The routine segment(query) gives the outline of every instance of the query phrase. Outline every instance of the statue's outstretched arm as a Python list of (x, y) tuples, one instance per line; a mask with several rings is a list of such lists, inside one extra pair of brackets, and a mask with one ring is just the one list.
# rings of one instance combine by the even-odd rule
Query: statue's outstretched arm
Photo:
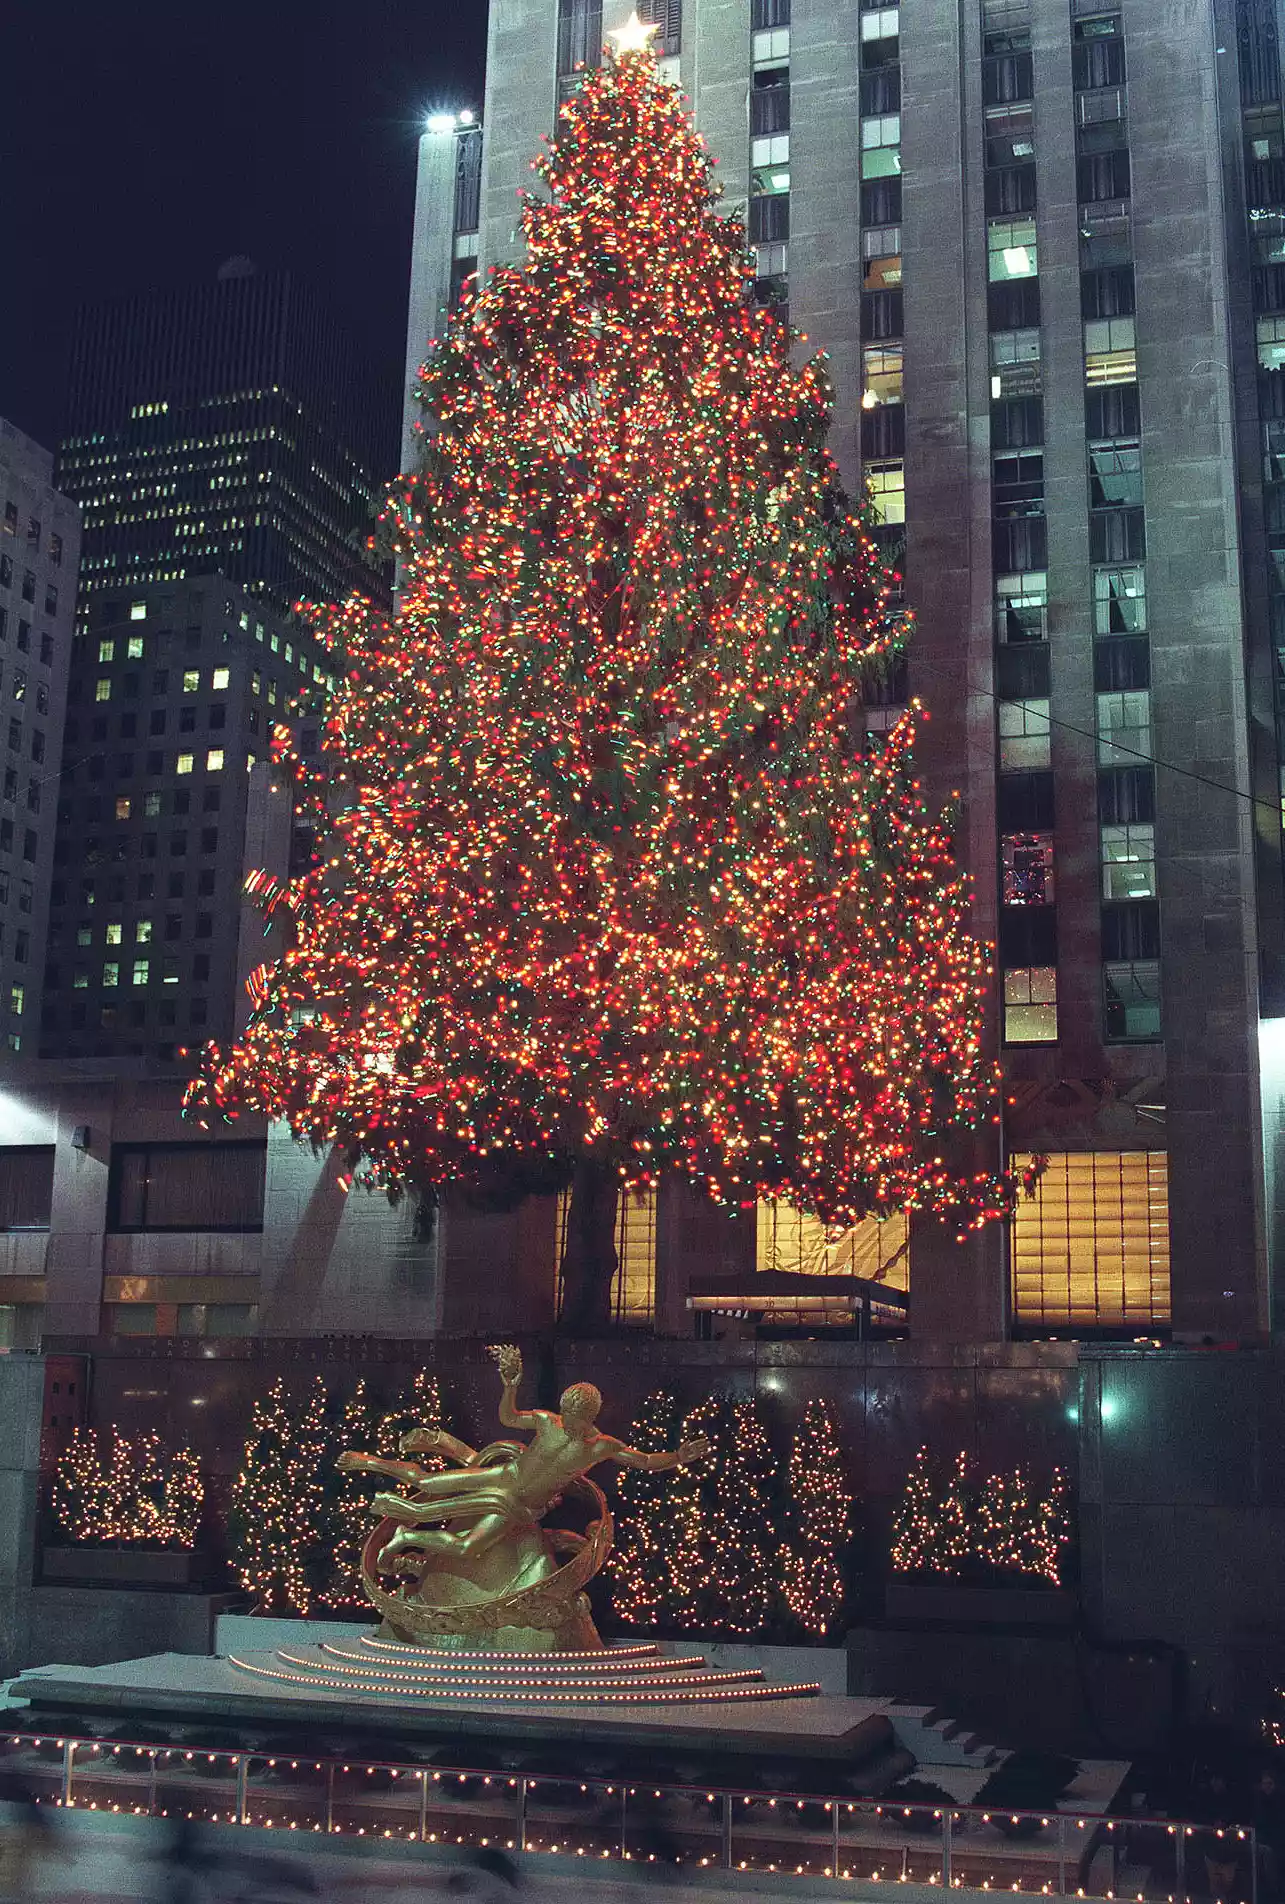
[(475, 1460), (478, 1451), (445, 1430), (416, 1429), (403, 1436), (400, 1445), (403, 1454), (423, 1453), (428, 1452), (441, 1454), (451, 1461), (463, 1466), (471, 1465)]
[(337, 1469), (346, 1472), (366, 1472), (388, 1476), (406, 1486), (420, 1486), (430, 1478), (430, 1473), (414, 1462), (384, 1458), (349, 1450), (340, 1454), (336, 1462)]
[(687, 1465), (707, 1455), (711, 1449), (711, 1443), (703, 1436), (682, 1444), (674, 1451), (643, 1452), (618, 1443), (606, 1456), (622, 1467), (649, 1472), (663, 1472)]
[(516, 1407), (515, 1398), (523, 1373), (520, 1349), (513, 1345), (499, 1345), (491, 1347), (491, 1353), (495, 1356), (502, 1382), (502, 1394), (498, 1412), (501, 1425), (511, 1428), (535, 1427), (539, 1418), (538, 1411), (523, 1410)]

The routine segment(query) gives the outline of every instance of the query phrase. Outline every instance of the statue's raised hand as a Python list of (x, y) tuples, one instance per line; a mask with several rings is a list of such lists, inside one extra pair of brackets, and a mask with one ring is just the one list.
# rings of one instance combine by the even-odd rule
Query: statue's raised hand
[(680, 1444), (676, 1456), (678, 1466), (687, 1465), (712, 1453), (712, 1443), (707, 1437), (701, 1436)]
[(495, 1356), (502, 1380), (506, 1386), (517, 1386), (521, 1381), (523, 1369), (521, 1352), (517, 1346), (512, 1344), (492, 1345), (490, 1352)]

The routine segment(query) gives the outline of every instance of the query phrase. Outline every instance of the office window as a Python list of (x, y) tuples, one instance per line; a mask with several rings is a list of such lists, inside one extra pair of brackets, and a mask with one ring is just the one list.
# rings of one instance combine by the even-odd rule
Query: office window
[(1150, 757), (1152, 745), (1150, 695), (1146, 689), (1096, 695), (1096, 703), (1099, 765), (1134, 764), (1137, 756)]
[(1140, 444), (1135, 442), (1090, 443), (1088, 453), (1091, 509), (1129, 507), (1142, 507), (1143, 491)]
[(1138, 822), (1129, 824), (1103, 826), (1101, 830), (1102, 896), (1106, 901), (1122, 901), (1155, 898), (1157, 890), (1156, 879), (1154, 825)]
[[(611, 1287), (612, 1314), (618, 1322), (652, 1323), (655, 1310), (656, 1230), (656, 1191), (654, 1187), (639, 1193), (622, 1191), (618, 1201), (615, 1236), (618, 1265)], [(560, 1265), (565, 1249), (570, 1209), (570, 1194), (563, 1191), (557, 1201), (558, 1260)], [(564, 1297), (559, 1273), (559, 1309)]]
[(206, 757), (206, 770), (213, 772), (223, 769), (225, 758), (224, 750), (219, 748), (208, 750)]
[(188, 670), (183, 673), (182, 680), (182, 693), (187, 694), (194, 694), (200, 691), (200, 674), (198, 670)]
[(63, 538), (59, 533), (51, 531), (48, 540), (48, 559), (55, 566), (61, 566), (63, 551)]
[(1085, 324), (1085, 364), (1086, 386), (1093, 388), (1105, 385), (1136, 382), (1135, 320), (1131, 316), (1111, 319), (1095, 320)]
[(177, 756), (176, 765), (176, 773), (180, 775), (190, 775), (194, 770), (194, 755), (190, 753), (181, 753)]
[(999, 772), (1007, 773), (1049, 765), (1049, 703), (1045, 701), (1000, 701), (999, 706)]
[(899, 525), (905, 523), (905, 488), (904, 465), (899, 463), (867, 466), (866, 473), (872, 502), (881, 522), (887, 525)]
[(135, 987), (146, 986), (149, 981), (149, 962), (146, 958), (134, 960), (132, 967), (132, 982)]
[(1057, 1039), (1057, 1000), (1056, 967), (1020, 968), (1004, 972), (1003, 978), (1004, 1039), (1008, 1044), (1055, 1043)]
[[(991, 332), (990, 341), (990, 362), (993, 370), (1018, 365), (1038, 363), (1042, 354), (1039, 327), (1028, 327), (1021, 329)], [(996, 386), (992, 378), (992, 398), (1011, 393)]]
[(788, 62), (790, 51), (790, 36), (788, 26), (753, 31), (751, 42), (752, 65), (756, 68), (775, 66)]
[(1047, 572), (1042, 570), (997, 574), (995, 581), (996, 615), (996, 639), (1002, 643), (1043, 642), (1047, 637)]
[(110, 678), (103, 677), (97, 681), (95, 691), (95, 701), (100, 704), (111, 700), (112, 685)]
[(1157, 960), (1104, 961), (1103, 974), (1104, 1035), (1108, 1042), (1147, 1042), (1159, 1039), (1161, 1035), (1160, 967)]
[(117, 820), (128, 820), (131, 815), (131, 799), (127, 796), (120, 796), (115, 801), (115, 816)]
[(900, 115), (885, 115), (862, 121), (861, 176), (862, 180), (899, 175), (901, 170), (900, 139)]
[(213, 669), (211, 680), (212, 689), (216, 691), (222, 691), (228, 688), (230, 681), (230, 670), (227, 666)]
[(119, 985), (119, 963), (115, 961), (109, 961), (103, 965), (101, 983), (104, 988), (113, 988)]
[(903, 400), (903, 353), (900, 345), (863, 347), (863, 407), (871, 408), (878, 404), (900, 404)]
[(888, 40), (896, 40), (899, 36), (899, 7), (877, 7), (862, 11), (860, 21), (860, 36), (863, 43)]
[(757, 1208), (755, 1269), (757, 1274), (855, 1277), (903, 1292), (909, 1287), (909, 1224), (903, 1212), (883, 1221), (871, 1217), (851, 1226), (829, 1226), (785, 1202), (762, 1200)]
[(145, 620), (147, 613), (147, 605), (145, 601), (137, 601), (130, 604), (129, 619), (133, 621)]
[(1125, 48), (1119, 16), (1079, 20), (1074, 23), (1073, 66), (1073, 85), (1078, 91), (1099, 90), (1121, 86), (1126, 83)]
[(1263, 370), (1277, 370), (1285, 366), (1285, 316), (1267, 316), (1258, 318), (1256, 322), (1256, 335), (1258, 362)]
[(1080, 204), (1086, 206), (1103, 202), (1128, 199), (1131, 187), (1130, 156), (1127, 148), (1118, 147), (1112, 150), (1081, 156), (1076, 161), (1077, 188)]
[[(1167, 1157), (1163, 1151), (1056, 1153), (1048, 1156), (1033, 1199), (1020, 1199), (1013, 1218), (1011, 1245), (1013, 1311), (1017, 1323), (1061, 1327), (1137, 1327), (1168, 1322), (1170, 1315), (1170, 1285)], [(1017, 1173), (1033, 1165), (1033, 1158), (1015, 1154), (1010, 1165)]]
[(1145, 636), (1114, 636), (1096, 640), (1094, 646), (1094, 686), (1098, 693), (1150, 688), (1150, 648)]
[(1141, 507), (1099, 508), (1090, 514), (1090, 559), (1095, 565), (1142, 561), (1146, 554), (1145, 516)]
[(1015, 220), (994, 219), (988, 222), (988, 275), (992, 282), (1031, 277), (1037, 273), (1038, 265), (1035, 223), (1033, 219)]
[(1005, 905), (1047, 905), (1055, 902), (1053, 835), (1018, 833), (1003, 836), (1001, 843), (1003, 882), (1003, 901)]
[(560, 77), (570, 74), (579, 66), (597, 67), (600, 62), (604, 43), (601, 0), (559, 0), (557, 28), (557, 70)]
[(1093, 582), (1095, 631), (1098, 635), (1142, 633), (1147, 629), (1145, 579), (1145, 570), (1140, 566), (1124, 568), (1099, 568), (1094, 571)]
[(113, 1231), (261, 1231), (266, 1144), (235, 1142), (113, 1146), (109, 1200), (109, 1224)]
[(988, 107), (986, 111), (984, 128), (986, 165), (990, 168), (1004, 167), (1030, 160), (1034, 154), (1034, 120), (1032, 107), (1029, 102)]
[(113, 639), (101, 639), (98, 645), (98, 656), (99, 662), (104, 664), (113, 662), (115, 653), (115, 643)]
[(0, 1147), (0, 1232), (49, 1229), (50, 1224), (55, 1151), (52, 1146)]

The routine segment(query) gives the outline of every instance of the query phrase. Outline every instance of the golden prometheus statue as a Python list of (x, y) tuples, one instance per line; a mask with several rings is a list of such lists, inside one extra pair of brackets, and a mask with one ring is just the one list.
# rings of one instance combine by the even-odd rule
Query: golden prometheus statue
[[(391, 1477), (398, 1491), (375, 1495), (371, 1510), (381, 1517), (363, 1548), (361, 1571), (366, 1594), (383, 1616), (382, 1634), (399, 1640), (443, 1649), (517, 1651), (590, 1651), (602, 1649), (583, 1588), (606, 1561), (614, 1533), (606, 1499), (587, 1471), (603, 1462), (654, 1472), (675, 1469), (709, 1452), (704, 1437), (669, 1451), (646, 1453), (629, 1447), (595, 1426), (603, 1398), (589, 1382), (572, 1384), (560, 1397), (560, 1413), (518, 1408), (515, 1399), (522, 1377), (522, 1356), (514, 1345), (493, 1348), (502, 1382), (499, 1420), (505, 1428), (530, 1431), (530, 1441), (499, 1440), (476, 1451), (449, 1433), (418, 1428), (401, 1438), (399, 1461), (348, 1450), (339, 1457), (339, 1468)], [(544, 1526), (545, 1516), (566, 1499), (578, 1501), (592, 1512), (585, 1533)], [(408, 1457), (429, 1453), (447, 1457), (447, 1469), (435, 1472)], [(383, 1585), (380, 1576), (402, 1576), (396, 1588)]]

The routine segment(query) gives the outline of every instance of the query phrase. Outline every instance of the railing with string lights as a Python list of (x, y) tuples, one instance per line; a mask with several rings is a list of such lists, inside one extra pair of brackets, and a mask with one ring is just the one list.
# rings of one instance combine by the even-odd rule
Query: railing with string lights
[(1077, 1812), (1004, 1810), (706, 1786), (405, 1763), (12, 1732), (0, 1743), (0, 1772), (18, 1773), (40, 1803), (85, 1813), (190, 1819), (202, 1823), (353, 1837), (443, 1848), (486, 1848), (717, 1871), (924, 1885), (966, 1891), (1109, 1900), (1122, 1904), (1258, 1904), (1258, 1854), (1253, 1829)]

